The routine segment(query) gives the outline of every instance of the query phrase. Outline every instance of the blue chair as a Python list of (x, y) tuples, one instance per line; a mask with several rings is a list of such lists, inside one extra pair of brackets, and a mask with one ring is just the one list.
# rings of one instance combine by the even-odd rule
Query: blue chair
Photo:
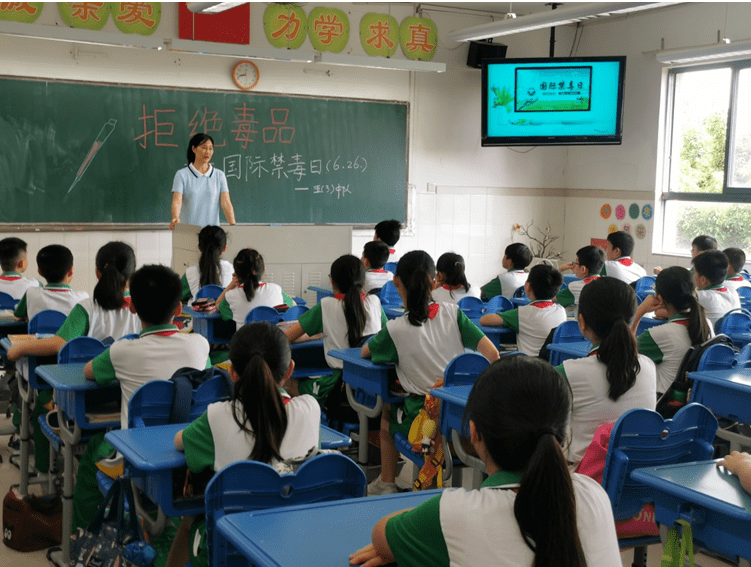
[(138, 339), (140, 335), (139, 333), (132, 333), (123, 336), (118, 339), (119, 340), (131, 340)]
[(513, 296), (515, 298), (527, 298), (525, 291), (524, 286), (520, 286), (514, 291)]
[(563, 275), (563, 282), (566, 287), (568, 287), (572, 282), (576, 281), (580, 281), (580, 278), (572, 274), (565, 274), (567, 275)]
[(247, 563), (245, 559), (231, 550), (226, 541), (215, 528), (217, 521), (225, 515), (239, 512), (360, 497), (364, 496), (366, 481), (365, 474), (356, 463), (346, 456), (336, 453), (330, 453), (317, 456), (303, 463), (294, 474), (279, 475), (270, 465), (254, 461), (242, 461), (226, 466), (213, 477), (205, 490), (206, 518), (209, 564), (215, 567)]
[(43, 310), (30, 319), (28, 326), (28, 334), (55, 334), (62, 325), (67, 317), (64, 313), (54, 310)]
[[(640, 468), (711, 459), (713, 454), (713, 442), (718, 426), (717, 420), (708, 409), (699, 404), (689, 404), (678, 411), (672, 420), (665, 420), (656, 412), (644, 409), (634, 409), (623, 414), (616, 423), (611, 433), (603, 476), (602, 485), (610, 498), (615, 520), (627, 519), (639, 513), (644, 505), (653, 501), (651, 489), (631, 479), (631, 471)], [(634, 566), (646, 566), (646, 546), (660, 541), (658, 536), (618, 540), (621, 548), (634, 548)]]
[[(584, 341), (585, 337), (581, 334), (577, 321), (565, 321), (558, 326), (553, 333), (552, 344), (568, 343)], [(559, 365), (570, 356), (560, 353), (551, 351), (550, 356), (550, 364), (554, 366)]]
[(457, 302), (458, 307), (463, 311), (468, 318), (479, 318), (484, 314), (485, 304), (481, 299), (471, 296), (465, 296)]
[(295, 306), (291, 307), (286, 311), (280, 315), (282, 321), (296, 321), (301, 315), (309, 310), (308, 306), (300, 305)]
[(701, 356), (697, 365), (697, 371), (725, 370), (730, 368), (737, 364), (736, 357), (736, 351), (728, 345), (722, 344), (713, 344), (707, 348)]
[(637, 294), (642, 293), (649, 295), (654, 295), (654, 287), (656, 276), (645, 276), (635, 281), (635, 291)]
[(740, 287), (735, 290), (738, 294), (742, 307), (748, 309), (749, 306), (751, 306), (751, 287)]
[(268, 321), (275, 324), (279, 322), (283, 319), (282, 315), (275, 308), (266, 306), (259, 306), (249, 311), (245, 318), (245, 324), (257, 321)]
[(394, 274), (396, 273), (397, 262), (388, 262), (384, 265), (384, 269)]
[(81, 363), (87, 362), (91, 360), (108, 348), (103, 342), (93, 337), (87, 336), (80, 336), (72, 339), (66, 343), (58, 353), (58, 364)]
[(402, 303), (401, 297), (400, 297), (396, 288), (392, 281), (385, 283), (382, 287), (379, 296), (382, 306), (400, 306)]
[(307, 301), (304, 299), (300, 297), (295, 296), (293, 299), (295, 302), (297, 306), (305, 306), (307, 305)]
[(0, 292), (0, 309), (10, 309), (14, 310), (20, 301), (15, 299), (9, 294), (4, 292)]
[(501, 295), (497, 295), (490, 299), (485, 305), (485, 309), (483, 314), (491, 313), (496, 313), (508, 311), (514, 309), (514, 304), (506, 297)]
[[(732, 310), (716, 321), (714, 328), (716, 334), (724, 334), (730, 336), (734, 335), (751, 333), (751, 313), (743, 309), (739, 310)], [(751, 342), (751, 334), (748, 341), (739, 341), (743, 343)], [(734, 339), (734, 343), (739, 342)], [(742, 344), (738, 346), (744, 346)]]
[(443, 386), (466, 385), (473, 384), (479, 374), (489, 366), (490, 362), (481, 354), (472, 352), (460, 354), (452, 359), (447, 366), (444, 372), (444, 379)]
[(214, 284), (210, 284), (205, 286), (204, 286), (197, 291), (196, 296), (193, 300), (200, 299), (208, 298), (217, 300), (223, 291), (222, 286)]
[(735, 357), (735, 363), (732, 365), (738, 368), (747, 368), (751, 367), (751, 344), (746, 344)]

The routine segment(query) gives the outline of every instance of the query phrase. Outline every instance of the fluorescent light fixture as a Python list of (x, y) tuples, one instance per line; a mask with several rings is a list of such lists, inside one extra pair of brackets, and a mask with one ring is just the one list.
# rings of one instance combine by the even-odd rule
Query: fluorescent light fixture
[(636, 2), (604, 3), (593, 2), (518, 17), (511, 19), (506, 19), (450, 32), (447, 37), (451, 40), (461, 42), (472, 41), (508, 35), (573, 23), (583, 20), (614, 15), (619, 15), (642, 10), (652, 9), (672, 4), (672, 2)]
[(152, 49), (161, 50), (164, 46), (164, 41), (162, 37), (144, 36), (133, 34), (117, 33), (74, 28), (59, 26), (51, 26), (5, 21), (0, 21), (0, 34), (46, 40), (60, 41), (84, 44), (131, 48)]
[(219, 13), (233, 8), (248, 2), (188, 2), (187, 7), (191, 12), (208, 14)]
[(661, 63), (675, 65), (703, 63), (711, 63), (744, 59), (751, 57), (751, 40), (740, 41), (728, 43), (720, 42), (722, 43), (683, 48), (673, 49), (661, 51), (656, 53), (656, 59)]
[(260, 59), (308, 63), (312, 63), (315, 59), (315, 51), (297, 50), (280, 48), (239, 44), (230, 44), (202, 41), (178, 39), (173, 39), (167, 42), (168, 48), (172, 51), (176, 51), (224, 57)]
[(328, 52), (322, 52), (316, 59), (317, 63), (332, 65), (349, 66), (395, 70), (420, 71), (436, 72), (441, 73), (446, 71), (446, 64), (437, 62), (402, 59), (397, 59), (374, 56), (353, 56)]

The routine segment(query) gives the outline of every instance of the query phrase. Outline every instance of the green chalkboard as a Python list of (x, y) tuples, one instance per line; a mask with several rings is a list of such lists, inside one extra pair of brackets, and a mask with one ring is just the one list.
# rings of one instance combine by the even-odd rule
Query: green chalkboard
[(406, 219), (407, 140), (408, 107), (406, 103), (140, 87), (0, 78), (0, 223), (165, 223), (170, 221), (171, 189), (175, 172), (186, 165), (187, 142), (194, 133), (206, 132), (215, 139), (214, 165), (225, 172), (238, 223), (324, 223), (371, 224), (387, 218)]

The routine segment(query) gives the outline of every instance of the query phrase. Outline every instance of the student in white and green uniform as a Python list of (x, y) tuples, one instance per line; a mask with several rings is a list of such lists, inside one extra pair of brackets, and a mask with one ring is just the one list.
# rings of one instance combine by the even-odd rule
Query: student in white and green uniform
[[(460, 565), (464, 567), (498, 567), (575, 565), (612, 566), (621, 564), (611, 505), (606, 493), (596, 481), (582, 475), (569, 473), (562, 451), (567, 432), (572, 401), (568, 386), (549, 364), (539, 359), (517, 355), (505, 357), (493, 364), (479, 376), (468, 399), (466, 413), (469, 423), (471, 442), (486, 465), (489, 476), (479, 490), (449, 489), (411, 510), (396, 513), (381, 520), (373, 530), (373, 543), (350, 556), (350, 564), (361, 564), (373, 558), (379, 564), (396, 563), (401, 567)], [(515, 506), (530, 512), (519, 516), (515, 515)], [(576, 522), (567, 521), (575, 515)]]
[(741, 305), (739, 297), (736, 291), (727, 287), (724, 282), (726, 277), (729, 263), (727, 256), (720, 250), (706, 250), (692, 259), (694, 270), (694, 279), (697, 289), (698, 302), (702, 305), (711, 324), (713, 325), (728, 312), (734, 309), (740, 309)]
[(632, 328), (636, 329), (642, 316), (658, 309), (665, 309), (669, 318), (665, 324), (654, 327), (640, 334), (637, 339), (639, 353), (648, 356), (657, 366), (656, 392), (658, 396), (669, 388), (675, 378), (683, 358), (692, 345), (701, 344), (714, 335), (703, 308), (696, 298), (693, 278), (689, 271), (682, 267), (674, 266), (660, 271), (655, 282), (655, 294), (647, 297), (637, 310)]
[[(292, 472), (305, 460), (317, 454), (320, 441), (320, 408), (313, 397), (303, 395), (290, 399), (281, 389), (289, 379), (294, 369), (289, 342), (279, 328), (268, 322), (255, 322), (241, 327), (233, 337), (230, 346), (229, 357), (231, 362), (230, 375), (235, 385), (231, 401), (212, 403), (204, 414), (175, 437), (175, 448), (185, 452), (187, 466), (194, 472), (200, 472), (207, 468), (217, 471), (229, 464), (248, 459), (270, 464), (281, 474)], [(189, 529), (195, 518), (184, 518), (170, 553), (171, 564), (184, 565), (189, 559), (194, 567), (204, 567), (207, 563), (205, 537), (205, 520), (196, 521), (189, 536)]]
[(362, 358), (371, 358), (376, 363), (395, 363), (399, 385), (406, 395), (405, 402), (392, 408), (389, 404), (384, 404), (381, 422), (380, 443), (382, 469), (381, 475), (368, 486), (368, 494), (383, 494), (396, 492), (395, 472), (398, 455), (394, 442), (394, 436), (397, 431), (408, 434), (411, 423), (424, 405), (425, 396), (443, 374), (448, 363), (467, 348), (475, 349), (492, 361), (498, 359), (498, 352), (492, 343), (466, 316), (455, 304), (440, 304), (432, 302), (431, 295), (435, 273), (435, 266), (431, 257), (425, 251), (412, 251), (403, 256), (397, 266), (394, 284), (406, 308), (406, 314), (389, 322), (362, 350)]
[(465, 263), (462, 256), (452, 252), (441, 254), (436, 264), (436, 271), (435, 288), (432, 293), (433, 300), (439, 303), (458, 303), (463, 297), (475, 297), (479, 299), (482, 291), (477, 287), (471, 286), (467, 280), (465, 272)]
[(189, 266), (182, 278), (183, 289), (182, 296), (182, 302), (188, 302), (191, 298), (195, 298), (199, 290), (206, 285), (218, 285), (224, 288), (231, 284), (234, 269), (231, 263), (220, 258), (227, 246), (227, 240), (226, 233), (221, 227), (209, 225), (202, 228), (198, 236), (198, 247), (200, 254), (198, 265)]
[(523, 286), (527, 279), (527, 274), (524, 270), (531, 262), (533, 257), (530, 249), (525, 245), (521, 243), (514, 243), (506, 247), (502, 263), (502, 267), (508, 270), (481, 287), (481, 297), (487, 300), (498, 295), (502, 295), (508, 298), (512, 298), (514, 293), (519, 287)]
[(21, 275), (28, 269), (28, 264), (27, 243), (21, 239), (16, 237), (8, 237), (0, 240), (0, 268), (2, 272), (0, 275), (0, 292), (6, 293), (16, 300), (20, 300), (28, 288), (41, 286), (40, 282), (34, 279), (26, 278)]
[(559, 266), (559, 271), (572, 270), (575, 276), (579, 279), (570, 283), (566, 288), (559, 291), (556, 297), (557, 303), (564, 307), (572, 306), (574, 317), (578, 312), (578, 302), (581, 291), (584, 286), (594, 280), (600, 278), (599, 274), (603, 267), (605, 260), (605, 253), (601, 248), (591, 245), (580, 248), (576, 254), (576, 261)]

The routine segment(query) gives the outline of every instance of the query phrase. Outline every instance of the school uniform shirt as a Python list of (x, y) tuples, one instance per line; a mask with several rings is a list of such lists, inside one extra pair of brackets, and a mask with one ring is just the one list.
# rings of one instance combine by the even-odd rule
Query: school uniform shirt
[(528, 273), (523, 270), (509, 270), (481, 287), (482, 294), (485, 298), (490, 299), (495, 296), (502, 295), (508, 298), (512, 298), (514, 293), (518, 288), (523, 286), (527, 282)]
[(0, 276), (0, 291), (8, 294), (14, 299), (20, 300), (28, 289), (34, 287), (41, 287), (41, 283), (37, 280), (23, 277), (22, 275), (16, 272), (11, 271), (9, 272), (3, 272)]
[(253, 299), (248, 302), (242, 285), (227, 292), (223, 300), (219, 305), (219, 310), (223, 320), (234, 320), (238, 329), (244, 325), (247, 314), (256, 307), (262, 306), (275, 307), (284, 304), (290, 307), (294, 305), (294, 301), (286, 294), (278, 284), (272, 283), (260, 283), (255, 292)]
[(373, 289), (378, 289), (382, 288), (384, 284), (393, 280), (393, 273), (390, 272), (384, 269), (368, 269), (365, 274), (365, 282), (363, 288), (363, 293), (368, 294)]
[[(499, 471), (485, 480), (479, 490), (447, 489), (413, 509), (388, 520), (385, 529), (386, 539), (398, 565), (402, 567), (421, 567), (428, 565), (435, 567), (515, 567), (532, 565), (535, 555), (523, 539), (514, 514), (516, 490), (519, 486), (520, 474)], [(588, 566), (613, 567), (621, 564), (619, 548), (610, 500), (602, 487), (591, 478), (578, 474), (572, 474), (572, 483), (575, 495), (578, 533)]]
[(481, 292), (479, 288), (470, 285), (469, 290), (465, 291), (464, 285), (455, 287), (443, 285), (433, 290), (432, 294), (433, 300), (439, 303), (458, 303), (458, 301), (464, 297), (475, 297), (479, 299)]
[(225, 174), (211, 165), (205, 175), (199, 172), (190, 164), (176, 172), (173, 183), (172, 193), (180, 193), (183, 197), (180, 219), (182, 223), (204, 226), (210, 225), (219, 226), (220, 222), (219, 214), (221, 193), (229, 192)]
[(592, 281), (600, 278), (599, 274), (584, 279), (572, 281), (566, 288), (561, 290), (557, 295), (557, 300), (558, 304), (564, 307), (573, 306), (574, 310), (574, 315), (576, 316), (578, 312), (579, 297), (584, 286)]
[(421, 395), (428, 393), (438, 379), (442, 377), (449, 362), (456, 356), (463, 353), (465, 348), (476, 350), (478, 344), (484, 335), (455, 304), (441, 303), (432, 303), (429, 309), (429, 319), (420, 326), (413, 326), (409, 321), (406, 314), (401, 317), (388, 321), (386, 325), (368, 344), (373, 362), (381, 364), (394, 363), (397, 375), (402, 388), (410, 394)]
[(117, 380), (120, 384), (122, 396), (121, 417), (121, 428), (126, 429), (128, 425), (128, 403), (134, 392), (145, 383), (155, 380), (169, 380), (176, 370), (185, 367), (204, 369), (210, 367), (208, 342), (202, 335), (180, 333), (175, 325), (155, 325), (142, 330), (138, 339), (132, 340), (117, 341), (93, 360), (93, 370), (96, 383), (103, 386)]
[(523, 305), (516, 309), (499, 313), (503, 320), (503, 326), (511, 329), (517, 333), (517, 349), (530, 356), (538, 356), (541, 349), (551, 330), (567, 320), (567, 315), (564, 307), (549, 300), (536, 300), (527, 305)]
[(41, 311), (50, 309), (58, 311), (63, 313), (67, 316), (77, 304), (85, 299), (89, 298), (89, 294), (85, 292), (72, 290), (70, 286), (65, 284), (48, 284), (43, 287), (31, 287), (26, 292), (16, 308), (14, 315), (19, 318), (26, 318), (30, 320)]
[(646, 271), (628, 256), (606, 261), (600, 275), (614, 277), (629, 284), (645, 276), (646, 276)]
[(716, 286), (710, 286), (703, 289), (697, 290), (698, 302), (704, 307), (707, 317), (713, 326), (720, 318), (728, 312), (734, 309), (739, 309), (741, 306), (739, 297), (736, 291), (727, 287), (724, 283)]
[[(206, 412), (183, 431), (184, 450), (188, 467), (193, 472), (197, 473), (209, 468), (218, 471), (232, 463), (249, 459), (254, 446), (255, 439), (252, 433), (245, 432), (238, 426), (233, 416), (233, 410), (237, 412), (238, 417), (242, 420), (242, 409), (239, 401), (223, 401), (210, 404)], [(292, 472), (294, 466), (318, 453), (319, 446), (321, 410), (313, 396), (301, 395), (290, 400), (284, 406), (287, 416), (288, 423), (280, 448), (281, 462), (275, 459), (269, 464), (281, 473)]]
[[(200, 271), (199, 266), (195, 265), (187, 268), (185, 273), (182, 277), (182, 282), (183, 290), (182, 301), (188, 301), (191, 297), (195, 298), (199, 289), (201, 289), (200, 280)], [(224, 289), (231, 283), (234, 272), (233, 264), (225, 260), (220, 260), (220, 267), (221, 269), (219, 285)]]
[(588, 356), (584, 358), (566, 360), (557, 368), (567, 379), (572, 389), (573, 399), (573, 407), (571, 420), (572, 438), (568, 451), (569, 462), (578, 463), (582, 459), (587, 448), (590, 444), (597, 428), (602, 425), (615, 422), (626, 411), (637, 408), (655, 409), (656, 401), (656, 365), (644, 354), (638, 354), (640, 370), (632, 387), (615, 401), (608, 397), (609, 384), (606, 377), (606, 365), (597, 359), (597, 347), (594, 347)]
[(724, 285), (729, 289), (737, 290), (738, 288), (745, 287), (751, 287), (751, 283), (742, 276), (740, 275), (733, 275), (735, 276), (730, 276), (725, 280)]
[(56, 334), (67, 341), (79, 336), (90, 336), (102, 340), (110, 338), (117, 340), (124, 336), (140, 332), (142, 326), (136, 314), (132, 313), (129, 308), (130, 300), (129, 292), (125, 292), (126, 304), (121, 308), (113, 310), (105, 310), (91, 298), (86, 298), (73, 308), (63, 324)]

